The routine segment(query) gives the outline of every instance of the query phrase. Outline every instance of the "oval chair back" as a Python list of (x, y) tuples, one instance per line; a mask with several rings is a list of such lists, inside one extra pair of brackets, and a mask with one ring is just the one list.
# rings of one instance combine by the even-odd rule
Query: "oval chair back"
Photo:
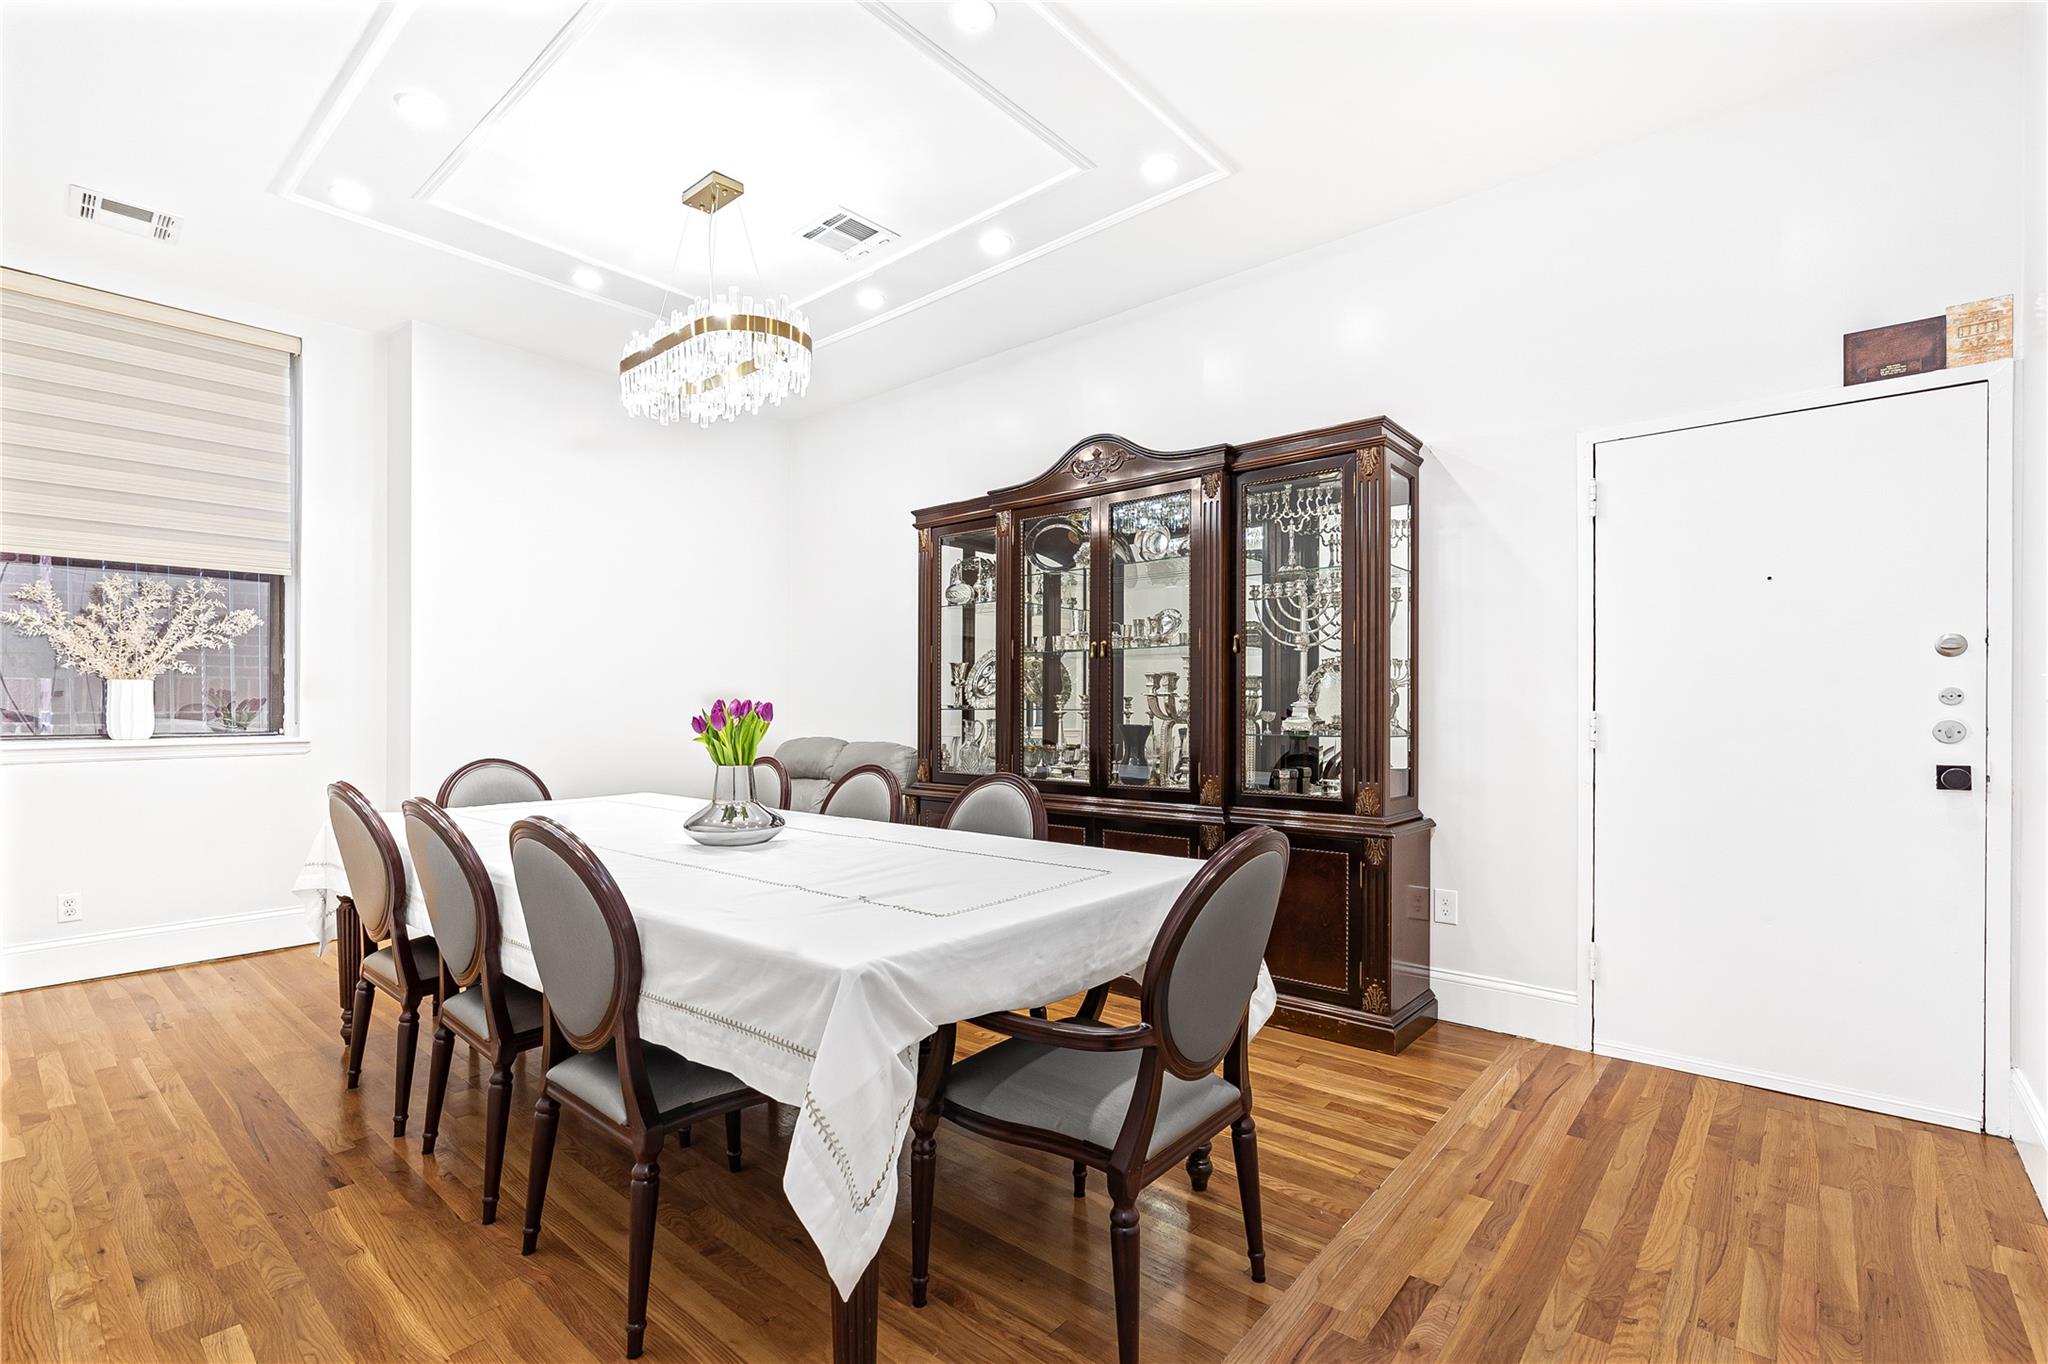
[(411, 969), (411, 955), (403, 949), (407, 884), (401, 855), (388, 827), (368, 800), (352, 783), (335, 781), (328, 789), (330, 823), (361, 926), (372, 940), (394, 939), (402, 949), (394, 954), (400, 962), (401, 980)]
[(537, 817), (518, 821), (511, 830), (512, 861), (519, 897), (553, 1027), (578, 1052), (598, 1051), (623, 1030), (636, 1030), (641, 961), (637, 929), (614, 878), (584, 842), (554, 820)]
[(764, 756), (756, 759), (753, 765), (754, 800), (777, 810), (789, 810), (791, 787), (787, 769), (773, 756)]
[(1141, 1016), (1156, 1031), (1162, 1060), (1172, 1075), (1193, 1080), (1214, 1071), (1242, 1033), (1289, 863), (1290, 847), (1285, 836), (1269, 828), (1254, 828), (1236, 836), (1214, 855), (1183, 891), (1161, 929), (1145, 968)]
[(900, 785), (892, 772), (878, 764), (864, 764), (846, 772), (831, 785), (821, 804), (820, 813), (832, 816), (893, 823), (900, 819), (902, 806)]
[(994, 773), (971, 782), (947, 810), (941, 828), (1042, 841), (1048, 837), (1048, 822), (1044, 802), (1035, 786), (1013, 773)]
[(467, 763), (455, 770), (441, 785), (434, 803), (445, 809), (490, 805), (538, 802), (551, 800), (549, 790), (536, 773), (518, 763), (504, 758), (484, 758)]
[(498, 979), (499, 915), (495, 892), (473, 844), (443, 809), (423, 799), (408, 799), (402, 807), (415, 872), (444, 967), (456, 987), (467, 988), (484, 980), (487, 1019), (494, 1039), (507, 1031)]

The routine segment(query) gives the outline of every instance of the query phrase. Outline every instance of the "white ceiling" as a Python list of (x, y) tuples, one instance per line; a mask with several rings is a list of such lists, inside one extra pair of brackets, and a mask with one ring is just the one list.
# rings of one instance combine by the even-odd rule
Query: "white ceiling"
[[(813, 389), (794, 416), (935, 373), (1770, 92), (1801, 79), (1986, 18), (1993, 5), (1585, 5), (999, 4), (993, 27), (963, 32), (945, 5), (456, 3), (118, 4), (76, 1), (0, 6), (0, 249), (9, 265), (88, 259), (375, 330), (418, 317), (603, 370), (666, 294), (702, 291), (705, 225), (676, 199), (702, 172), (716, 168), (747, 182), (740, 208), (719, 215), (719, 283), (788, 295), (809, 310), (820, 346)], [(80, 225), (65, 212), (68, 184), (184, 215), (183, 241), (169, 247)], [(852, 262), (798, 236), (822, 210), (870, 214), (899, 238)], [(399, 118), (393, 95), (430, 91), (448, 112), (439, 128)], [(333, 202), (341, 180), (368, 194), (350, 209)], [(1003, 254), (983, 249), (991, 228), (1010, 239)]]

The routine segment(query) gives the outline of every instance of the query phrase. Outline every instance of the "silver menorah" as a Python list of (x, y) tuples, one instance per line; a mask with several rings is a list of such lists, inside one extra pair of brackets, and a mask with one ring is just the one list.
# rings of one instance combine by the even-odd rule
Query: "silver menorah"
[(1342, 588), (1340, 574), (1333, 567), (1256, 584), (1250, 591), (1258, 628), (1278, 646), (1296, 649), (1299, 661), (1300, 687), (1282, 729), (1306, 732), (1314, 726), (1310, 714), (1313, 700), (1309, 651), (1333, 646), (1340, 642), (1342, 630)]
[(1185, 751), (1186, 724), (1190, 717), (1183, 698), (1177, 691), (1180, 675), (1176, 672), (1145, 673), (1148, 688), (1147, 707), (1156, 738), (1155, 747), (1159, 761), (1152, 774), (1153, 784), (1161, 784), (1167, 774), (1178, 773)]

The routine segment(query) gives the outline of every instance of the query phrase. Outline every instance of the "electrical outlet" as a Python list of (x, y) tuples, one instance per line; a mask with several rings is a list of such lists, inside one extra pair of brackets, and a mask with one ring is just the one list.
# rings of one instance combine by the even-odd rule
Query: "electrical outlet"
[(1440, 925), (1456, 926), (1459, 922), (1458, 893), (1454, 890), (1440, 888), (1433, 891), (1433, 922)]
[(82, 919), (82, 895), (77, 892), (63, 892), (57, 896), (57, 918), (60, 923), (76, 922)]

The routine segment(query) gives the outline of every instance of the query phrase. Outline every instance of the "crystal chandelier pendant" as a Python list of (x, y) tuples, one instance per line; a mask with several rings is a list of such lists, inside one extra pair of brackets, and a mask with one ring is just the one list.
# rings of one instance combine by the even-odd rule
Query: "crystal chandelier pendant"
[[(621, 398), (628, 414), (649, 417), (666, 426), (685, 419), (703, 428), (804, 394), (810, 382), (813, 346), (807, 317), (784, 296), (761, 301), (707, 286), (706, 297), (657, 321), (652, 329), (632, 335), (620, 363)], [(744, 192), (741, 183), (714, 171), (685, 193), (683, 202), (710, 217)], [(715, 235), (708, 250), (711, 269), (715, 271)]]

